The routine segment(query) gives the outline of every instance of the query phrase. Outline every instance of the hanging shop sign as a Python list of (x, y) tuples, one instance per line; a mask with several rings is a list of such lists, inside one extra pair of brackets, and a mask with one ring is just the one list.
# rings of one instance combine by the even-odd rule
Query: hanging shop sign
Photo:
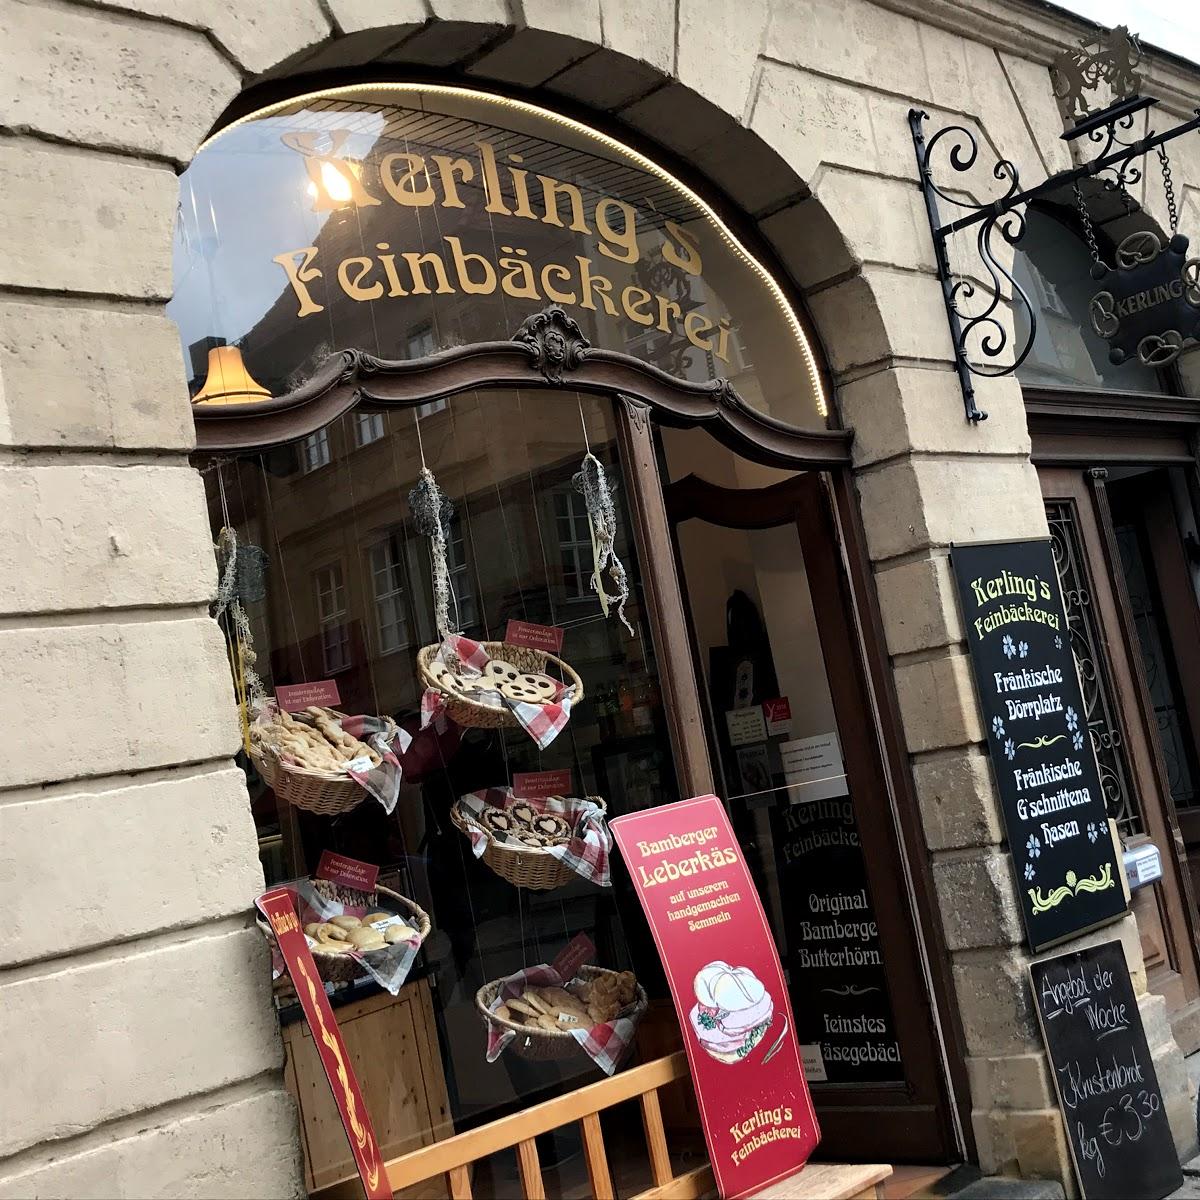
[(1176, 233), (1164, 247), (1156, 235), (1147, 231), (1129, 235), (1117, 247), (1115, 272), (1097, 260), (1091, 274), (1104, 285), (1091, 299), (1089, 311), (1095, 333), (1110, 344), (1109, 360), (1118, 365), (1134, 357), (1145, 366), (1163, 367), (1175, 360), (1187, 341), (1200, 339), (1200, 258), (1187, 258), (1189, 240)]
[(1030, 968), (1036, 1009), (1050, 1060), (1079, 1187), (1085, 1200), (1158, 1200), (1182, 1187), (1183, 1178), (1121, 942), (1113, 941), (1031, 964)]
[[(1179, 217), (1167, 147), (1175, 139), (1200, 128), (1200, 113), (1160, 133), (1150, 126), (1155, 98), (1146, 94), (1138, 68), (1143, 55), (1137, 36), (1122, 25), (1060, 53), (1051, 66), (1052, 84), (1065, 127), (1062, 139), (1074, 143), (1076, 164), (1030, 187), (1022, 187), (1017, 164), (1003, 157), (991, 164), (990, 177), (1004, 189), (999, 195), (981, 194), (987, 188), (975, 133), (964, 125), (946, 124), (927, 137), (928, 113), (911, 108), (909, 121), (966, 416), (976, 422), (988, 415), (976, 405), (974, 378), (1012, 375), (1033, 349), (1038, 327), (1039, 308), (1005, 265), (1026, 232), (1025, 206), (1040, 199), (1058, 199), (1070, 187), (1092, 258), (1093, 276), (1104, 283), (1091, 299), (1090, 318), (1096, 334), (1109, 342), (1112, 363), (1138, 362), (1154, 368), (1168, 365), (1191, 340), (1200, 338), (1200, 260), (1187, 258), (1188, 239), (1178, 233)], [(1146, 221), (1129, 189), (1140, 190), (1150, 182), (1143, 162), (1152, 151), (1157, 155), (1168, 216), (1166, 244), (1150, 229), (1128, 236), (1117, 249), (1115, 270), (1102, 261), (1082, 183), (1091, 195), (1119, 200), (1127, 219)], [(955, 234), (972, 229), (977, 259), (951, 262)], [(1005, 317), (1009, 301), (1023, 310), (1024, 333), (1013, 343)], [(948, 220), (942, 216), (942, 205), (952, 206)], [(943, 162), (954, 174), (945, 177)]]
[(1115, 918), (1127, 909), (1121, 882), (1122, 869), (1114, 847), (1054, 559), (1048, 539), (953, 546), (951, 556), (997, 784), (1016, 873), (1028, 942), (1035, 951)]
[(751, 374), (759, 383), (745, 391), (795, 424), (825, 427), (820, 381), (805, 331), (779, 286), (707, 205), (666, 171), (615, 140), (533, 105), (459, 88), (381, 83), (338, 89), (282, 103), (237, 122), (206, 143), (182, 177), (171, 316), (180, 329), (196, 386), (210, 376), (198, 398), (211, 403), (259, 403), (301, 387), (337, 350), (360, 350), (387, 360), (409, 360), (467, 344), (511, 339), (528, 316), (557, 305), (582, 327), (589, 344), (644, 360), (680, 378), (701, 381)]
[(257, 899), (257, 905), (269, 922), (299, 1000), (330, 1087), (368, 1200), (389, 1200), (393, 1193), (382, 1158), (379, 1145), (343, 1040), (289, 892), (281, 887), (268, 892)]
[(818, 1142), (819, 1133), (806, 1082), (785, 979), (763, 908), (723, 805), (711, 794), (619, 817), (610, 826), (625, 861), (661, 957), (681, 1027), (714, 1174), (723, 1200), (746, 1196), (801, 1169)]

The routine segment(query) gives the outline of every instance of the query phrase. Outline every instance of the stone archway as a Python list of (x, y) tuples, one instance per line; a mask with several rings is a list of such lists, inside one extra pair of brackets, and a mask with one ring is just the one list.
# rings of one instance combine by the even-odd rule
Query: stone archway
[(800, 35), (763, 0), (741, 4), (735, 25), (713, 13), (677, 24), (675, 3), (562, 5), (549, 0), (255, 0), (239, 6), (202, 2), (183, 15), (152, 0), (117, 0), (103, 8), (29, 3), (11, 9), (0, 64), (16, 85), (0, 143), (0, 175), (13, 182), (0, 204), (0, 436), (24, 558), (7, 565), (4, 699), (46, 731), (46, 740), (17, 751), (0, 772), (14, 798), (11, 843), (23, 871), (73, 881), (87, 869), (91, 892), (67, 941), (49, 948), (30, 930), (6, 944), (6, 1005), (29, 1047), (70, 1044), (70, 1054), (9, 1072), (27, 1090), (0, 1144), (0, 1193), (111, 1194), (113, 1180), (144, 1194), (295, 1194), (300, 1186), (290, 1108), (282, 1091), (260, 939), (244, 913), (260, 871), (240, 775), (227, 762), (235, 747), (222, 640), (205, 612), (215, 581), (199, 482), (186, 461), (192, 434), (176, 335), (161, 310), (171, 291), (170, 236), (176, 175), (226, 107), (250, 85), (382, 63), (389, 72), (430, 71), (564, 99), (622, 124), (689, 164), (747, 216), (799, 287), (825, 347), (842, 421), (855, 428), (859, 495), (893, 673), (882, 689), (895, 695), (912, 759), (919, 814), (899, 834), (928, 861), (970, 1054), (977, 1065), (974, 1123), (986, 1169), (1014, 1159), (1029, 1173), (1063, 1174), (1067, 1160), (1024, 984), (1020, 928), (947, 566), (949, 541), (1045, 532), (1018, 388), (1009, 381), (980, 389), (992, 418), (982, 430), (963, 424), (900, 98), (858, 95), (869, 67), (848, 50), (837, 82), (786, 61)]

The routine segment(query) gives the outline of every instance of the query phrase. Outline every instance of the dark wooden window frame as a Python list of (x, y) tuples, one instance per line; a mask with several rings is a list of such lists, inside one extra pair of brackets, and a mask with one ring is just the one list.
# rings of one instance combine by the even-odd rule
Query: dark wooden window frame
[(573, 404), (573, 391), (599, 395), (614, 401), (619, 446), (628, 470), (629, 502), (650, 605), (651, 631), (668, 667), (661, 678), (682, 787), (696, 795), (713, 790), (707, 738), (658, 464), (654, 425), (705, 429), (724, 446), (752, 461), (777, 468), (826, 471), (841, 566), (851, 601), (848, 614), (859, 643), (904, 869), (912, 891), (921, 968), (932, 989), (930, 1018), (942, 1045), (948, 1112), (959, 1154), (975, 1155), (964, 1036), (911, 777), (868, 554), (851, 474), (852, 429), (806, 429), (787, 424), (750, 406), (727, 380), (685, 381), (630, 355), (591, 346), (566, 311), (553, 305), (527, 319), (510, 340), (477, 343), (410, 360), (386, 360), (352, 348), (330, 354), (304, 384), (281, 396), (259, 402), (193, 405), (199, 460), (255, 452), (302, 439), (350, 411), (399, 411), (466, 392), (520, 388), (558, 393)]

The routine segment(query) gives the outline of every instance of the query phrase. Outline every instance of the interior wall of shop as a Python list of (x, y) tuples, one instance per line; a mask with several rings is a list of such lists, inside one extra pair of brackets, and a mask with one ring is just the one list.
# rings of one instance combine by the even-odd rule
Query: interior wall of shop
[[(0, 945), (0, 1007), (7, 1068), (0, 1082), (0, 1195), (284, 1196), (302, 1191), (292, 1110), (283, 1088), (264, 948), (247, 912), (262, 879), (241, 775), (229, 762), (238, 741), (222, 638), (206, 612), (216, 581), (200, 480), (187, 463), (193, 436), (177, 332), (165, 317), (178, 174), (229, 102), (260, 79), (382, 62), (561, 98), (608, 115), (689, 163), (756, 223), (802, 291), (828, 355), (838, 407), (854, 429), (858, 490), (964, 1032), (977, 1156), (985, 1169), (1069, 1177), (1067, 1152), (1029, 996), (1019, 914), (947, 561), (948, 543), (1046, 533), (1019, 390), (1011, 379), (980, 384), (985, 425), (964, 423), (906, 120), (910, 104), (984, 128), (988, 144), (1020, 164), (1026, 183), (1067, 162), (1045, 64), (1085, 28), (1017, 0), (788, 0), (317, 0), (6, 2), (0, 10), (0, 597), (0, 710), (10, 715), (10, 744), (0, 764), (0, 901), (8, 926)], [(1126, 944), (1154, 1057), (1181, 1148), (1192, 1139), (1184, 1071), (1158, 998), (1146, 994), (1132, 919), (1113, 929)], [(1155, 60), (1151, 88), (1177, 116), (1196, 105), (1200, 73)], [(1173, 152), (1185, 226), (1200, 231), (1200, 146)]]

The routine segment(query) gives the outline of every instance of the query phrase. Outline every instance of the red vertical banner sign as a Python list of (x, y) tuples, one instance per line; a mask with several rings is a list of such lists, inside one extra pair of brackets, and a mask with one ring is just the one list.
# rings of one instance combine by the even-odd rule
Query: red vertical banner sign
[(258, 899), (257, 904), (270, 923), (297, 994), (337, 1105), (368, 1200), (391, 1200), (392, 1192), (381, 1156), (378, 1142), (369, 1118), (357, 1079), (349, 1062), (342, 1037), (296, 913), (291, 894), (285, 889), (274, 889)]
[(770, 927), (724, 808), (716, 796), (703, 796), (615, 818), (610, 825), (635, 886), (663, 964), (679, 1018), (713, 1170), (722, 1198), (735, 1200), (796, 1172), (807, 1160), (819, 1140), (819, 1130), (803, 1072), (786, 983)]

